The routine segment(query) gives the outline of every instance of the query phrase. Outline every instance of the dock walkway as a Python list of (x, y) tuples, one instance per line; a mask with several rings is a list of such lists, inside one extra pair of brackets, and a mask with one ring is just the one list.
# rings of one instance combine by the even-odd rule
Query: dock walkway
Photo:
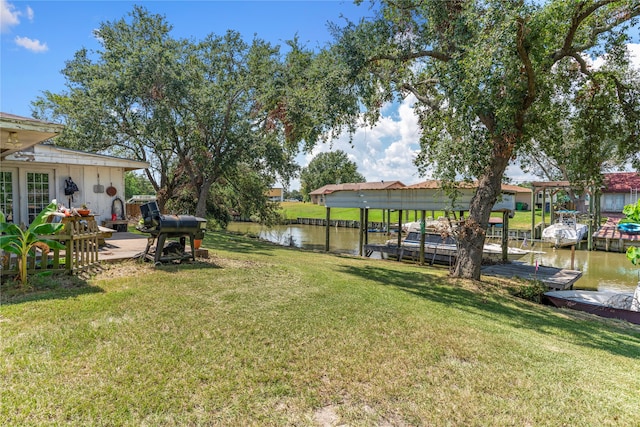
[(598, 231), (593, 234), (594, 245), (597, 250), (601, 250), (613, 252), (626, 252), (627, 248), (631, 246), (635, 246), (640, 247), (640, 235), (636, 234), (624, 233), (618, 230), (617, 225), (620, 219), (619, 217), (609, 217), (606, 222)]
[(499, 264), (482, 267), (481, 274), (492, 276), (496, 276), (510, 278), (519, 278), (527, 280), (539, 280), (548, 286), (550, 290), (562, 290), (571, 289), (573, 285), (582, 275), (582, 271), (563, 269), (546, 266), (535, 266), (529, 265), (519, 262), (514, 262), (506, 264)]

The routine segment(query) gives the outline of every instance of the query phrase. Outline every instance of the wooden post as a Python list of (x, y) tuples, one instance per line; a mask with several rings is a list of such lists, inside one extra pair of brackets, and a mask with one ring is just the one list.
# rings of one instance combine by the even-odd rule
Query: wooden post
[(425, 221), (426, 211), (422, 209), (421, 214), (421, 224), (420, 229), (421, 231), (419, 257), (419, 261), (420, 265), (424, 265), (424, 261), (425, 249), (424, 247), (425, 243), (425, 228), (426, 224)]
[(387, 235), (390, 235), (391, 217), (391, 209), (387, 210), (387, 223), (386, 227)]
[(508, 230), (509, 214), (509, 210), (504, 210), (503, 213), (503, 219), (502, 242), (502, 258), (503, 262), (508, 261)]
[(594, 195), (592, 190), (589, 199), (589, 211), (588, 234), (588, 249), (590, 252), (593, 248), (593, 243), (594, 221)]
[(364, 216), (364, 209), (360, 207), (360, 218), (359, 239), (359, 246), (358, 244), (359, 250), (359, 256), (363, 256), (363, 236)]
[(535, 238), (535, 202), (536, 188), (534, 187), (532, 188), (531, 205), (531, 234), (530, 238), (533, 246), (533, 241)]
[(400, 249), (402, 246), (402, 215), (403, 211), (399, 209), (398, 222), (398, 235), (397, 239), (398, 255), (397, 260), (400, 261), (402, 257), (402, 252)]
[(546, 196), (546, 189), (543, 188), (542, 193), (542, 228), (544, 229), (546, 224), (545, 223), (545, 214)]
[(575, 256), (575, 245), (572, 245), (571, 248), (571, 270), (575, 270), (574, 266)]
[(329, 253), (330, 247), (330, 207), (326, 207), (326, 217), (325, 238), (325, 251)]
[(363, 230), (364, 232), (364, 245), (367, 245), (368, 243), (368, 225), (369, 221), (368, 219), (369, 209), (367, 208), (365, 208), (365, 222), (364, 220), (365, 226)]

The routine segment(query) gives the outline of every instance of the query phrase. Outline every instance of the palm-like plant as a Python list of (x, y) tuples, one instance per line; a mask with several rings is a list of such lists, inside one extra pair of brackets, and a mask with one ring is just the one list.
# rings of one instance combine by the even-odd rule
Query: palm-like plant
[(61, 229), (65, 225), (60, 223), (47, 223), (47, 218), (57, 210), (57, 203), (54, 199), (34, 220), (28, 227), (24, 229), (13, 223), (6, 223), (3, 216), (0, 217), (0, 250), (12, 253), (19, 257), (18, 267), (19, 273), (18, 278), (21, 285), (27, 284), (27, 258), (30, 253), (35, 253), (35, 248), (45, 246), (54, 249), (65, 249), (64, 245), (58, 241), (47, 238)]

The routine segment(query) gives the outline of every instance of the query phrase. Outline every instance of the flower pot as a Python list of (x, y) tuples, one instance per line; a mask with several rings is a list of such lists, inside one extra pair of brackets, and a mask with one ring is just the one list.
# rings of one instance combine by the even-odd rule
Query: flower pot
[(202, 239), (195, 239), (194, 242), (194, 247), (195, 249), (199, 249), (202, 243)]
[(82, 216), (88, 216), (90, 214), (90, 210), (88, 209), (77, 209), (78, 214), (80, 214)]

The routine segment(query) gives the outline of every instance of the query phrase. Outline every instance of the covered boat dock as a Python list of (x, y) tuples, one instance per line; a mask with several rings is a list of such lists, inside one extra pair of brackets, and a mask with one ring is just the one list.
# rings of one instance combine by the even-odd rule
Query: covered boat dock
[[(361, 187), (355, 186), (349, 190), (340, 190), (325, 194), (326, 220), (326, 227), (325, 250), (329, 252), (330, 234), (331, 208), (358, 208), (360, 212), (359, 245), (359, 255), (363, 256), (365, 247), (368, 243), (368, 214), (370, 209), (394, 210), (399, 212), (399, 230), (402, 230), (402, 211), (421, 211), (420, 220), (424, 223), (426, 219), (426, 211), (459, 212), (462, 218), (469, 209), (471, 200), (476, 190), (476, 186), (471, 183), (459, 183), (456, 189), (457, 196), (453, 198), (443, 189), (438, 181), (427, 181), (414, 186), (389, 189), (368, 189), (365, 184)], [(498, 201), (493, 207), (493, 212), (503, 212), (503, 252), (506, 259), (508, 220), (510, 212), (515, 211), (515, 193), (510, 191), (503, 191)], [(402, 245), (402, 235), (398, 233), (398, 248)], [(420, 261), (424, 263), (424, 248), (420, 252)], [(424, 232), (421, 239), (424, 247)]]

